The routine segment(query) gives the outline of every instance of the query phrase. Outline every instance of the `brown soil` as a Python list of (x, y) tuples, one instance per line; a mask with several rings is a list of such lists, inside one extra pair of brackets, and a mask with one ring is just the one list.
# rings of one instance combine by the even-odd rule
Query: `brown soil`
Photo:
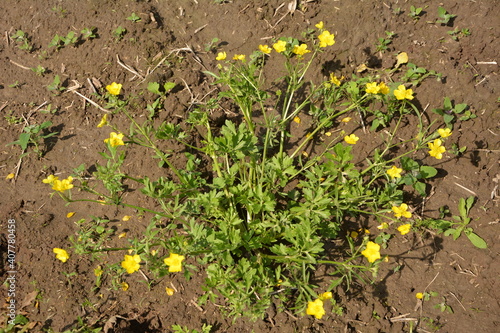
[[(419, 318), (419, 332), (494, 332), (499, 322), (500, 308), (498, 242), (499, 121), (498, 100), (500, 93), (498, 80), (499, 22), (497, 0), (457, 1), (443, 0), (442, 6), (457, 17), (447, 26), (435, 23), (438, 5), (436, 1), (422, 1), (414, 4), (425, 7), (421, 20), (415, 21), (408, 16), (411, 1), (306, 1), (292, 14), (286, 15), (288, 3), (281, 0), (259, 1), (232, 1), (222, 4), (204, 0), (140, 1), (77, 0), (57, 1), (3, 0), (0, 53), (0, 88), (1, 174), (18, 173), (15, 180), (2, 180), (0, 223), (2, 238), (2, 282), (9, 276), (7, 262), (7, 227), (9, 218), (16, 220), (16, 290), (17, 310), (31, 320), (34, 332), (53, 330), (57, 332), (78, 327), (77, 317), (94, 328), (117, 321), (111, 332), (170, 332), (173, 323), (199, 330), (204, 322), (213, 326), (213, 332), (410, 332), (409, 318)], [(411, 233), (392, 242), (386, 253), (392, 255), (373, 285), (356, 284), (347, 292), (340, 287), (335, 296), (344, 309), (342, 317), (329, 312), (321, 321), (305, 315), (269, 311), (265, 319), (254, 323), (244, 319), (232, 320), (224, 316), (217, 305), (196, 306), (195, 301), (202, 293), (203, 271), (189, 281), (177, 275), (161, 281), (149, 290), (139, 274), (127, 276), (129, 291), (114, 290), (106, 284), (94, 291), (94, 270), (98, 262), (76, 256), (64, 264), (54, 259), (52, 247), (69, 248), (68, 237), (76, 232), (75, 221), (92, 215), (110, 218), (117, 233), (128, 231), (130, 235), (141, 233), (148, 223), (148, 216), (140, 218), (131, 210), (82, 203), (66, 206), (58, 196), (50, 197), (47, 186), (40, 181), (53, 172), (65, 177), (80, 164), (92, 165), (98, 160), (104, 131), (95, 127), (103, 113), (72, 92), (55, 95), (46, 89), (57, 74), (66, 88), (81, 83), (80, 94), (91, 96), (89, 78), (101, 83), (122, 82), (127, 95), (143, 90), (147, 82), (175, 81), (178, 88), (169, 97), (160, 118), (182, 121), (194, 99), (201, 100), (214, 88), (202, 71), (215, 69), (214, 52), (205, 52), (205, 45), (217, 36), (219, 47), (229, 54), (240, 53), (249, 54), (259, 45), (281, 36), (296, 36), (321, 20), (336, 36), (337, 43), (320, 56), (310, 78), (323, 79), (330, 71), (349, 77), (362, 62), (373, 68), (393, 67), (396, 52), (407, 51), (411, 62), (443, 74), (444, 81), (429, 79), (416, 89), (416, 103), (421, 109), (440, 108), (446, 95), (456, 103), (467, 103), (478, 117), (455, 128), (454, 139), (458, 146), (468, 146), (465, 154), (459, 158), (449, 152), (442, 160), (426, 160), (440, 171), (432, 185), (432, 194), (418, 214), (436, 217), (438, 208), (447, 204), (455, 215), (459, 198), (475, 194), (477, 200), (470, 214), (474, 231), (485, 239), (489, 247), (485, 250), (477, 249), (463, 236), (457, 240), (430, 233)], [(47, 141), (45, 156), (40, 159), (33, 153), (23, 158), (19, 168), (20, 147), (6, 145), (19, 137), (26, 122), (39, 124), (49, 119), (59, 134)], [(65, 36), (70, 31), (78, 32), (87, 27), (96, 27), (97, 38), (83, 41), (55, 52), (47, 47), (55, 34)], [(154, 162), (139, 149), (130, 149), (126, 169), (130, 175), (153, 176)], [(19, 29), (27, 33), (33, 46), (31, 53), (21, 49), (15, 40), (9, 38)], [(374, 52), (377, 39), (385, 36), (385, 30), (397, 33), (386, 52)], [(426, 289), (440, 294), (419, 308), (415, 293)], [(456, 42), (447, 32), (456, 29), (470, 29), (471, 36), (460, 36)], [(133, 102), (138, 113), (153, 96), (143, 95)], [(145, 82), (118, 64), (117, 58), (146, 77)], [(122, 41), (116, 41), (111, 32), (120, 26), (127, 29)], [(167, 296), (163, 288), (171, 283), (179, 290), (174, 296)], [(30, 69), (40, 65), (48, 70), (40, 77)], [(49, 104), (59, 110), (53, 114), (39, 112)], [(115, 117), (112, 122), (124, 128), (128, 126), (124, 118)], [(452, 314), (434, 306), (444, 302), (454, 310)], [(8, 115), (23, 119), (18, 125), (7, 122)], [(351, 130), (366, 136), (358, 124), (353, 123)], [(142, 19), (138, 22), (126, 20), (133, 12)], [(328, 276), (318, 276), (319, 284), (328, 285)], [(119, 262), (117, 255), (104, 258), (110, 262)], [(7, 288), (1, 288), (2, 301), (7, 299)], [(128, 222), (120, 221), (123, 215), (135, 216)], [(165, 56), (167, 61), (147, 75)], [(177, 50), (189, 46), (195, 53)], [(65, 217), (70, 210), (77, 213), (71, 218)], [(368, 225), (373, 234), (378, 232), (374, 225)], [(118, 246), (127, 242), (117, 239)], [(130, 198), (141, 198), (132, 192)]]

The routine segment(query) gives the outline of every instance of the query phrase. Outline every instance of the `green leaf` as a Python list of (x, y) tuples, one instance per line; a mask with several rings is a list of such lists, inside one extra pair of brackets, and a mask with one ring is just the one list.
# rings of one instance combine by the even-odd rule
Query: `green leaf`
[(164, 84), (165, 93), (166, 92), (168, 92), (173, 89), (176, 85), (176, 84), (172, 82), (168, 82)]
[(486, 249), (487, 247), (487, 243), (479, 236), (473, 232), (471, 231), (466, 230), (465, 234), (474, 246), (481, 249)]
[(419, 192), (420, 195), (424, 197), (427, 196), (426, 191), (426, 184), (421, 182), (416, 182), (414, 185), (415, 190)]
[(161, 95), (162, 95), (160, 91), (159, 90), (160, 87), (159, 83), (155, 82), (149, 82), (147, 87), (148, 91), (149, 91), (156, 94)]
[(420, 176), (425, 179), (431, 178), (435, 176), (437, 173), (437, 169), (434, 168), (429, 166), (421, 166), (420, 169)]

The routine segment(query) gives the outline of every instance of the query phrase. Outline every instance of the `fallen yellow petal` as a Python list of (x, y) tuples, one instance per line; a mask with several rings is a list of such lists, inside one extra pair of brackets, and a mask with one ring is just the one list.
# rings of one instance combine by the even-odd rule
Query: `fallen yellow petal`
[(9, 174), (4, 178), (8, 180), (14, 178), (15, 176), (15, 174), (13, 173), (11, 173)]
[(67, 213), (66, 217), (69, 218), (70, 218), (75, 215), (75, 212), (70, 212), (68, 213)]

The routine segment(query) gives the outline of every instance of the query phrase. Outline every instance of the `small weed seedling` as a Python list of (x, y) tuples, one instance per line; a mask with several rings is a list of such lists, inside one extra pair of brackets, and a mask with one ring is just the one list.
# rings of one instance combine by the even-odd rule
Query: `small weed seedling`
[(466, 37), (471, 35), (470, 30), (466, 28), (464, 28), (460, 30), (457, 28), (454, 30), (446, 32), (451, 36), (451, 37), (453, 40), (458, 41), (460, 37)]
[(56, 34), (51, 41), (48, 46), (49, 48), (54, 47), (58, 50), (66, 46), (71, 45), (75, 45), (78, 41), (78, 37), (77, 37), (75, 32), (71, 31), (64, 37), (65, 36), (60, 36)]
[(56, 13), (60, 18), (64, 18), (67, 14), (67, 10), (66, 10), (61, 6), (56, 6), (51, 9), (54, 13)]
[(464, 113), (464, 115), (458, 119), (462, 121), (473, 119), (477, 117), (477, 116), (467, 109), (468, 105), (464, 103), (460, 104), (453, 105), (449, 97), (444, 97), (443, 109), (432, 109), (433, 112), (442, 116), (445, 123), (447, 127), (452, 128), (455, 121), (460, 114)]
[(12, 39), (17, 43), (19, 44), (18, 47), (19, 49), (24, 50), (30, 53), (33, 49), (29, 36), (24, 32), (21, 30), (17, 30), (15, 34), (9, 37)]
[(163, 85), (158, 84), (160, 83), (154, 82), (149, 82), (147, 89), (151, 92), (159, 96), (152, 104), (147, 104), (147, 109), (149, 112), (148, 118), (150, 119), (154, 118), (156, 114), (163, 106), (163, 101), (165, 98), (167, 93), (175, 87), (175, 83), (168, 82)]
[(90, 40), (98, 37), (97, 36), (96, 30), (97, 31), (96, 27), (91, 27), (89, 28), (84, 28), (81, 32), (82, 35), (81, 38), (86, 40)]
[(455, 17), (457, 16), (455, 15), (450, 14), (442, 7), (438, 7), (438, 18), (436, 21), (436, 23), (438, 23), (442, 25), (450, 25)]
[(393, 32), (385, 31), (386, 36), (385, 37), (378, 38), (378, 43), (376, 46), (376, 51), (379, 52), (379, 51), (382, 52), (387, 50), (388, 49), (388, 45), (392, 43), (392, 39), (397, 35)]
[(39, 65), (37, 67), (33, 68), (30, 69), (38, 76), (44, 76), (44, 75), (47, 71), (43, 66)]
[(8, 123), (10, 125), (15, 125), (23, 122), (23, 121), (22, 117), (17, 117), (13, 115), (14, 111), (12, 110), (10, 110), (4, 117), (4, 118)]
[[(39, 158), (43, 156), (45, 152), (40, 147), (43, 143), (45, 139), (49, 138), (58, 134), (58, 132), (47, 132), (46, 130), (52, 126), (52, 121), (47, 121), (41, 124), (29, 125), (24, 128), (24, 132), (20, 134), (19, 139), (15, 141), (8, 144), (9, 145), (15, 144), (19, 145), (24, 152), (30, 145), (34, 145), (33, 151), (38, 154)], [(28, 152), (21, 155), (21, 158), (30, 153)]]
[(172, 329), (174, 333), (210, 333), (213, 325), (203, 324), (201, 331), (199, 331), (195, 329), (191, 330), (186, 326), (182, 326), (174, 324), (173, 326), (172, 324)]
[(126, 28), (119, 26), (115, 30), (114, 29), (112, 33), (115, 38), (115, 41), (119, 41), (123, 38), (127, 31)]
[(9, 84), (8, 87), (13, 88), (19, 88), (23, 86), (24, 84), (25, 83), (20, 83), (17, 81), (16, 80), (13, 84)]
[(433, 70), (428, 70), (422, 67), (418, 67), (418, 66), (412, 63), (408, 63), (407, 65), (408, 69), (403, 78), (404, 81), (409, 82), (414, 86), (418, 85), (425, 79), (432, 76), (436, 78), (439, 82), (441, 80), (442, 76), (442, 74), (437, 72)]
[(46, 108), (38, 110), (41, 112), (39, 113), (49, 114), (53, 114), (51, 115), (57, 114), (58, 110), (58, 108), (56, 107), (52, 108), (52, 104), (48, 104), (46, 107)]
[(425, 13), (423, 10), (424, 8), (421, 7), (417, 8), (416, 7), (412, 5), (410, 8), (410, 13), (407, 15), (410, 17), (415, 21), (418, 21), (423, 14)]
[(205, 44), (204, 49), (207, 52), (216, 51), (217, 47), (216, 44), (219, 40), (219, 38), (215, 37), (209, 42)]
[(56, 75), (54, 78), (53, 82), (47, 86), (47, 89), (52, 92), (56, 95), (58, 95), (66, 89), (65, 87), (61, 86), (61, 81), (59, 75)]
[(135, 13), (133, 13), (128, 17), (126, 19), (135, 23), (139, 22), (140, 20), (141, 22), (141, 18)]
[[(474, 195), (466, 199), (460, 198), (458, 207), (460, 215), (451, 217), (458, 222), (456, 222), (440, 219), (430, 219), (422, 221), (422, 225), (435, 229), (440, 233), (442, 232), (446, 236), (452, 236), (455, 241), (464, 233), (475, 247), (483, 249), (487, 248), (487, 243), (481, 237), (474, 233), (473, 228), (468, 226), (471, 220), (468, 216), (469, 212), (473, 205), (475, 200)], [(441, 212), (441, 216), (445, 215), (445, 208), (440, 210)]]

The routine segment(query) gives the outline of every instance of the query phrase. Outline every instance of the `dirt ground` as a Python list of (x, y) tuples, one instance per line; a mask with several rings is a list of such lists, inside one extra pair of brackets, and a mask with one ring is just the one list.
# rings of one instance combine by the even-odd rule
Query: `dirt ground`
[[(171, 325), (176, 324), (200, 331), (203, 323), (213, 325), (211, 332), (411, 332), (412, 317), (419, 319), (418, 332), (496, 332), (500, 323), (499, 246), (498, 183), (500, 179), (499, 162), (499, 34), (498, 0), (428, 1), (375, 1), (319, 0), (299, 1), (296, 9), (284, 0), (254, 1), (165, 0), (42, 0), (3, 0), (0, 5), (3, 14), (0, 24), (0, 169), (2, 192), (0, 199), (1, 264), (2, 283), (10, 276), (7, 258), (8, 221), (16, 220), (16, 288), (17, 312), (30, 319), (32, 332), (60, 332), (80, 327), (78, 318), (92, 328), (110, 326), (109, 332), (172, 332)], [(442, 160), (427, 160), (440, 171), (432, 183), (432, 194), (425, 203), (418, 206), (420, 217), (437, 217), (439, 208), (446, 205), (456, 216), (459, 199), (474, 195), (477, 199), (470, 213), (473, 229), (489, 244), (486, 250), (477, 249), (463, 236), (457, 240), (427, 232), (409, 234), (387, 248), (390, 258), (373, 285), (356, 284), (348, 291), (339, 286), (335, 296), (344, 310), (342, 315), (329, 313), (321, 320), (298, 314), (269, 311), (265, 319), (255, 322), (239, 319), (234, 322), (222, 314), (218, 305), (197, 306), (196, 301), (202, 293), (203, 271), (188, 282), (181, 276), (170, 277), (149, 290), (139, 274), (128, 276), (129, 291), (115, 290), (104, 283), (102, 288), (94, 289), (96, 262), (84, 257), (76, 257), (64, 264), (53, 257), (53, 247), (69, 248), (68, 236), (75, 234), (77, 220), (91, 216), (108, 217), (118, 232), (140, 233), (148, 223), (148, 215), (141, 218), (133, 210), (82, 203), (66, 206), (58, 196), (51, 197), (43, 178), (55, 173), (65, 177), (82, 162), (90, 165), (100, 159), (102, 129), (95, 128), (104, 113), (71, 91), (55, 94), (47, 89), (57, 74), (66, 88), (82, 85), (76, 92), (91, 97), (91, 85), (122, 82), (125, 95), (143, 90), (148, 82), (174, 81), (178, 86), (168, 98), (161, 119), (182, 122), (194, 101), (204, 101), (213, 91), (212, 81), (202, 71), (216, 69), (215, 52), (249, 54), (259, 46), (282, 36), (296, 36), (320, 21), (336, 35), (336, 44), (320, 55), (310, 74), (311, 78), (325, 79), (330, 72), (349, 78), (362, 63), (374, 69), (392, 67), (398, 52), (407, 52), (411, 63), (442, 74), (443, 80), (427, 79), (416, 90), (415, 105), (429, 111), (441, 107), (446, 96), (456, 104), (467, 103), (477, 118), (462, 122), (454, 131), (454, 143), (468, 148), (460, 158), (448, 152)], [(49, 119), (59, 134), (47, 140), (43, 159), (32, 153), (20, 160), (21, 150), (18, 145), (5, 145), (18, 139), (25, 124), (40, 124)], [(154, 162), (141, 149), (130, 149), (125, 170), (132, 175), (153, 175)], [(75, 46), (65, 46), (56, 51), (48, 46), (55, 35), (65, 36), (95, 26), (96, 39), (78, 40)], [(447, 25), (436, 24), (439, 4), (456, 17)], [(386, 36), (386, 31), (396, 33), (385, 52), (376, 52), (377, 39)], [(144, 113), (144, 105), (153, 98), (147, 94), (137, 98), (131, 106), (133, 112)], [(12, 37), (19, 29), (27, 34), (32, 50), (23, 50), (21, 42)], [(439, 294), (422, 304), (415, 297), (415, 293), (424, 290)], [(411, 5), (424, 8), (420, 20), (409, 18)], [(8, 283), (1, 288), (2, 313), (7, 310)], [(164, 289), (170, 282), (179, 291), (173, 296), (166, 296)], [(120, 40), (113, 32), (120, 26), (127, 29)], [(471, 35), (447, 33), (456, 29), (469, 29)], [(116, 116), (112, 122), (127, 127), (126, 119)], [(350, 130), (363, 134), (360, 123), (352, 123)], [(329, 277), (318, 274), (317, 280), (327, 286)], [(121, 222), (123, 215), (136, 216), (130, 222)], [(206, 47), (214, 38), (219, 38), (213, 49)], [(38, 66), (45, 68), (43, 75), (31, 69)], [(136, 22), (127, 18), (133, 13), (140, 19)], [(224, 120), (224, 115), (213, 115), (215, 121)], [(372, 233), (378, 232), (374, 225), (366, 225)], [(3, 179), (10, 173), (16, 174), (15, 179)], [(136, 75), (119, 63), (137, 70)], [(76, 212), (75, 216), (67, 218), (67, 212)], [(119, 256), (105, 259), (119, 261)]]

